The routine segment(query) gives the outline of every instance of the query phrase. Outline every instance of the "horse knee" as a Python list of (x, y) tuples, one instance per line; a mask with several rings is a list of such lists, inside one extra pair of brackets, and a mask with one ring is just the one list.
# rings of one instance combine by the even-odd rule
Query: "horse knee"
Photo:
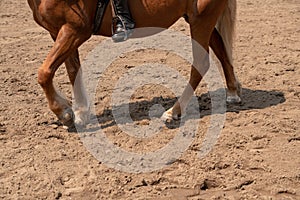
[(42, 68), (41, 67), (38, 71), (38, 82), (43, 88), (47, 86), (52, 80), (52, 77), (51, 72), (46, 71)]

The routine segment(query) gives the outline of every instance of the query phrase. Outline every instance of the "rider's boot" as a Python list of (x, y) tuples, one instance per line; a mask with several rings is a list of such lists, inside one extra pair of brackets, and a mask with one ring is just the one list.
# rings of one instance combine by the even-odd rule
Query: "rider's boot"
[[(128, 4), (127, 0), (113, 0), (114, 5), (115, 7), (115, 11), (117, 16), (116, 21), (116, 26), (114, 31), (113, 32), (112, 38), (114, 42), (120, 42), (124, 41), (128, 39), (132, 33), (135, 26), (134, 20), (132, 19)], [(115, 24), (114, 22), (113, 25)]]

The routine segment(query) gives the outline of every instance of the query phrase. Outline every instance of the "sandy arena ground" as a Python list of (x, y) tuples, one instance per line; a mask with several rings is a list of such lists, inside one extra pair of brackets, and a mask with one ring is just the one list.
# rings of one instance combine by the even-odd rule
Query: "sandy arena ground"
[[(55, 125), (56, 118), (49, 110), (42, 90), (37, 82), (37, 71), (52, 44), (49, 34), (35, 23), (26, 1), (14, 0), (1, 0), (0, 5), (0, 170), (0, 199), (117, 199), (175, 199), (204, 200), (208, 199), (249, 200), (253, 199), (270, 200), (295, 200), (300, 199), (300, 81), (300, 0), (243, 0), (238, 2), (238, 15), (234, 51), (235, 69), (243, 88), (243, 104), (238, 106), (228, 106), (224, 128), (213, 150), (204, 159), (198, 159), (197, 153), (200, 148), (210, 120), (210, 100), (203, 82), (196, 92), (201, 110), (201, 117), (198, 130), (192, 143), (186, 152), (178, 159), (158, 171), (136, 174), (119, 171), (94, 158), (85, 147), (76, 133), (69, 133), (61, 126)], [(189, 75), (189, 65), (175, 55), (162, 51), (144, 50), (129, 53), (117, 59), (103, 74), (96, 95), (96, 104), (97, 114), (106, 136), (116, 145), (129, 151), (138, 152), (147, 152), (159, 149), (171, 141), (180, 128), (173, 127), (161, 129), (160, 133), (152, 138), (143, 140), (132, 137), (121, 131), (112, 116), (110, 103), (112, 90), (117, 80), (128, 70), (146, 62), (154, 62), (171, 66), (185, 76)], [(149, 124), (148, 109), (158, 102), (170, 107), (174, 101), (173, 93), (161, 86), (147, 85), (136, 90), (130, 101), (133, 123), (140, 127)], [(71, 96), (70, 85), (63, 65), (56, 74), (55, 82), (67, 97)], [(93, 37), (80, 48), (81, 58), (85, 58), (92, 49), (105, 38)], [(181, 20), (171, 28), (188, 35), (189, 29), (185, 22)]]

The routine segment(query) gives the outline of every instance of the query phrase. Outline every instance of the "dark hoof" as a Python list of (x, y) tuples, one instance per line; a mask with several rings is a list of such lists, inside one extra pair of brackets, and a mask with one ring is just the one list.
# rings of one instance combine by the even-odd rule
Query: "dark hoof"
[(230, 104), (237, 105), (241, 103), (242, 101), (240, 97), (238, 96), (228, 96), (226, 100), (227, 103)]
[(69, 127), (70, 127), (74, 126), (74, 122), (75, 116), (72, 110), (73, 109), (67, 109), (67, 111), (66, 109), (62, 115), (62, 117), (60, 117), (60, 120), (64, 126)]

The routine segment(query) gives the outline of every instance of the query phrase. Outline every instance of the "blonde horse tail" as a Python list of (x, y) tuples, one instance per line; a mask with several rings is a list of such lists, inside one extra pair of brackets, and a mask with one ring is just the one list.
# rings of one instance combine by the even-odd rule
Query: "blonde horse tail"
[(223, 40), (228, 57), (231, 64), (232, 64), (233, 60), (232, 53), (233, 40), (235, 28), (236, 14), (236, 0), (228, 0), (227, 6), (226, 7), (223, 13), (218, 20), (216, 27), (220, 34)]

